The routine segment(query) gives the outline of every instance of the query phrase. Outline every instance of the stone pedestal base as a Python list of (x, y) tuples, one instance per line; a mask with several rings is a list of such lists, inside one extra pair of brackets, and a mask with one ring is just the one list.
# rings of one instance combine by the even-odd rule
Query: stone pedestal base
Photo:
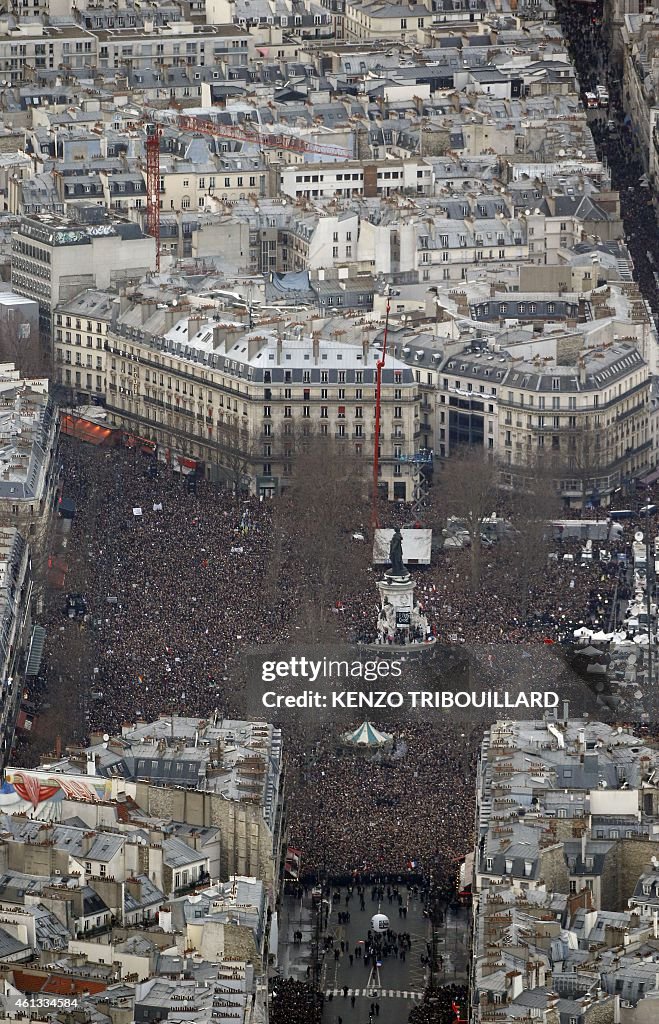
[(377, 582), (381, 605), (377, 623), (378, 644), (382, 644), (402, 646), (424, 644), (429, 640), (428, 621), (414, 598), (415, 583), (409, 572), (404, 576), (397, 576), (387, 573), (383, 579)]
[(378, 581), (377, 585), (380, 595), (381, 606), (383, 610), (391, 609), (387, 615), (387, 620), (390, 626), (397, 628), (410, 628), (414, 602), (414, 596), (415, 582), (410, 575), (406, 577), (395, 577), (387, 576), (382, 580)]
[(378, 589), (380, 593), (381, 610), (378, 619), (378, 631), (382, 640), (392, 640), (397, 631), (408, 634), (412, 626), (412, 614), (414, 606), (414, 582), (410, 576), (404, 577), (394, 577), (385, 574), (385, 580), (378, 580)]

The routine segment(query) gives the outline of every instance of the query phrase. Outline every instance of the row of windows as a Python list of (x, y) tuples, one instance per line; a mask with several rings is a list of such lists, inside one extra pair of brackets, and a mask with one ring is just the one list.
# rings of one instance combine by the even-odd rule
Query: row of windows
[[(360, 402), (363, 398), (363, 388), (356, 388), (354, 395), (354, 399)], [(337, 388), (337, 399), (341, 400), (346, 398), (346, 388)], [(304, 401), (310, 401), (312, 397), (311, 391), (308, 387), (303, 390), (303, 397)], [(320, 394), (320, 400), (331, 398), (330, 397), (328, 388), (322, 388)], [(272, 400), (272, 390), (267, 387), (264, 391), (264, 398), (268, 401)], [(290, 400), (293, 397), (291, 388), (285, 388), (283, 397)], [(396, 389), (395, 394), (395, 398), (402, 399), (402, 390)]]
[[(403, 419), (403, 406), (394, 406), (393, 415), (394, 419)], [(263, 405), (263, 417), (267, 419), (272, 417), (272, 406), (268, 405)], [(303, 418), (311, 418), (311, 411), (312, 407), (308, 405), (302, 405), (302, 414)], [(292, 406), (284, 406), (284, 418), (293, 418), (293, 410)], [(325, 406), (320, 406), (320, 418), (328, 418), (329, 412), (329, 407)], [(338, 418), (345, 418), (346, 414), (346, 407), (339, 406), (337, 412)], [(355, 412), (355, 418), (363, 418), (363, 412), (361, 407), (356, 407)], [(375, 417), (375, 408), (372, 413)]]
[[(79, 317), (73, 318), (69, 315), (63, 317), (62, 314), (57, 314), (56, 319), (56, 324), (60, 326), (73, 327), (77, 330), (83, 330), (82, 323), (83, 322)], [(93, 321), (86, 319), (86, 331), (91, 332), (94, 330)], [(100, 322), (96, 322), (96, 333), (102, 333), (103, 329), (103, 324)]]
[(24, 242), (19, 239), (12, 240), (12, 251), (28, 256), (33, 259), (37, 259), (43, 262), (50, 264), (51, 260), (51, 254), (49, 250), (45, 250), (31, 243)]
[[(93, 374), (87, 373), (85, 377), (85, 383), (83, 384), (81, 371), (76, 371), (73, 379), (71, 369), (66, 368), (64, 371), (64, 382), (68, 385), (75, 383), (75, 386), (79, 388), (85, 386), (88, 391), (94, 390), (99, 393), (103, 391), (102, 377), (98, 375), (95, 378), (95, 384), (93, 384)], [(60, 373), (60, 380), (62, 378)]]
[(51, 270), (46, 266), (42, 266), (39, 262), (35, 263), (29, 260), (16, 257), (12, 259), (12, 269), (26, 271), (35, 277), (47, 280), (51, 280)]
[[(56, 358), (58, 362), (64, 362), (71, 365), (72, 359), (72, 355), (70, 350), (63, 350), (60, 348), (56, 348)], [(95, 365), (97, 370), (103, 370), (102, 358), (103, 357), (97, 356)], [(93, 358), (91, 354), (87, 354), (85, 364), (90, 369), (93, 365)], [(76, 353), (75, 358), (75, 365), (80, 366), (82, 365), (82, 357), (81, 353)]]
[[(58, 327), (56, 334), (56, 340), (60, 342), (63, 340), (68, 344), (74, 344), (79, 347), (82, 345), (82, 336), (76, 333), (74, 341), (72, 339), (71, 331), (64, 331), (64, 339), (62, 330)], [(86, 347), (90, 348), (94, 347), (94, 340), (91, 335), (86, 335)], [(103, 349), (103, 342), (102, 338), (98, 337), (96, 339), (96, 349)]]

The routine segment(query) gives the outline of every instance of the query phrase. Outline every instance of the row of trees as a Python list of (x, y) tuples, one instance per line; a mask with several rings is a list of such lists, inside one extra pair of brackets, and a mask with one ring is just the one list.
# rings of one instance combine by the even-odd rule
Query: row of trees
[[(273, 607), (287, 580), (294, 579), (304, 597), (300, 607), (300, 623), (309, 639), (319, 639), (333, 632), (337, 617), (331, 613), (337, 601), (344, 601), (368, 587), (373, 587), (373, 615), (377, 598), (372, 579), (367, 574), (372, 550), (371, 479), (363, 460), (352, 456), (332, 438), (309, 436), (299, 441), (289, 489), (275, 502), (271, 558), (264, 574), (262, 597), (265, 606)], [(476, 596), (481, 591), (485, 550), (482, 539), (485, 520), (495, 512), (511, 520), (515, 530), (497, 547), (496, 556), (504, 559), (510, 570), (505, 574), (516, 590), (520, 618), (527, 615), (529, 596), (546, 571), (548, 547), (547, 521), (559, 513), (559, 504), (541, 471), (527, 473), (523, 487), (513, 490), (501, 487), (501, 465), (468, 448), (456, 454), (435, 470), (435, 482), (422, 506), (414, 514), (420, 525), (432, 529), (435, 540), (443, 535), (449, 516), (459, 520), (469, 539), (469, 577), (464, 584)], [(381, 501), (378, 515), (382, 526), (393, 525), (391, 505)], [(356, 530), (364, 534), (366, 543), (356, 543), (351, 537)], [(488, 546), (487, 558), (494, 557)]]

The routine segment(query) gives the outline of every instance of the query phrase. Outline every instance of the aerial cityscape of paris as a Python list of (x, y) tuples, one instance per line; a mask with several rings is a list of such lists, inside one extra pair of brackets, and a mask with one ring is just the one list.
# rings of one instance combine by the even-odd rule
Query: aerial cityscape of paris
[(71, 1024), (658, 1024), (659, 1013), (659, 4), (642, 0), (17, 0), (0, 13), (0, 1020)]

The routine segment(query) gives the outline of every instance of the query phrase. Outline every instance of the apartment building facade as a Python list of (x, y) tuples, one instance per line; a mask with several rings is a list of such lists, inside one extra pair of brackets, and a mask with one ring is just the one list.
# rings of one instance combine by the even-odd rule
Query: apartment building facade
[(0, 530), (0, 627), (0, 763), (3, 769), (7, 763), (25, 682), (31, 621), (32, 590), (33, 586), (29, 546), (20, 531), (15, 527), (2, 526)]
[(59, 437), (59, 424), (54, 403), (48, 393), (48, 379), (22, 379), (11, 363), (0, 367), (0, 444), (2, 448), (0, 459), (0, 515), (4, 521), (16, 526), (23, 537), (36, 551), (43, 542), (56, 500), (59, 472), (57, 453)]
[[(579, 507), (589, 500), (608, 505), (615, 488), (649, 472), (652, 453), (652, 431), (650, 419), (650, 399), (651, 381), (648, 365), (633, 342), (620, 341), (584, 352), (568, 365), (516, 361), (507, 374), (499, 395), (499, 429), (498, 448), (506, 466), (542, 464), (545, 460), (560, 471), (560, 493), (566, 505)], [(511, 482), (515, 475), (512, 470), (509, 475)]]
[(391, 159), (366, 165), (356, 161), (338, 161), (334, 163), (295, 165), (280, 167), (280, 194), (297, 199), (302, 198), (313, 199), (318, 198), (385, 197), (405, 191), (414, 195), (433, 195), (433, 175), (431, 163), (419, 158), (401, 159), (397, 160)]
[(22, 216), (17, 229), (12, 232), (12, 289), (39, 302), (40, 326), (43, 336), (50, 337), (53, 310), (57, 304), (87, 287), (101, 287), (118, 286), (128, 280), (137, 280), (153, 267), (155, 256), (154, 239), (144, 235), (138, 225), (119, 222), (94, 225), (79, 224), (59, 217), (44, 215), (38, 218)]
[[(92, 397), (106, 405), (110, 424), (142, 435), (163, 450), (173, 450), (205, 464), (207, 476), (269, 496), (285, 488), (292, 473), (296, 447), (305, 436), (331, 437), (367, 467), (373, 457), (377, 349), (303, 336), (300, 328), (277, 335), (270, 332), (247, 332), (242, 324), (192, 315), (183, 318), (176, 309), (159, 310), (147, 304), (127, 311), (128, 323), (106, 306), (100, 313), (95, 293), (65, 305), (54, 314), (56, 378), (81, 400)], [(392, 357), (383, 372), (380, 441), (381, 488), (390, 498), (409, 499), (412, 486), (409, 458), (422, 443), (419, 393), (411, 369)]]

